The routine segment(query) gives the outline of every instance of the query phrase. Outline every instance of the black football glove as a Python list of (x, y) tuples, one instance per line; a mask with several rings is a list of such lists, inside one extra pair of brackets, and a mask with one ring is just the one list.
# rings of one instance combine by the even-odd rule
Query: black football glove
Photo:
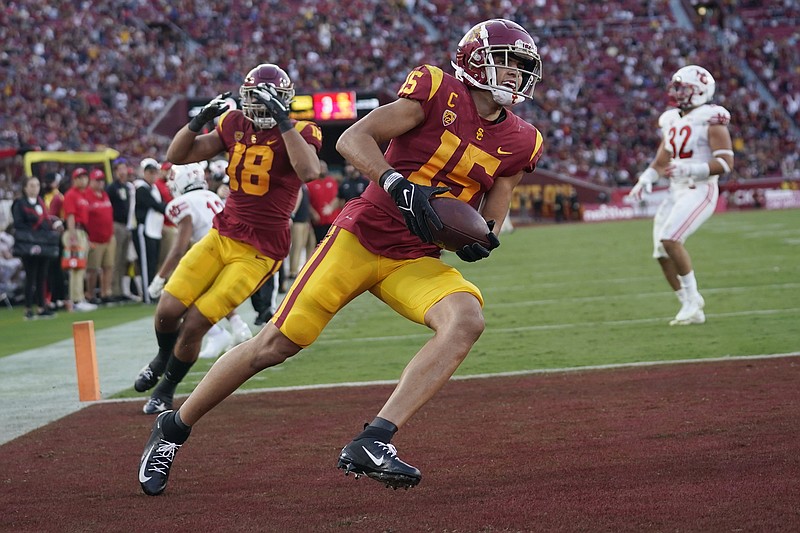
[(449, 191), (450, 187), (438, 187), (424, 186), (412, 183), (394, 169), (389, 169), (379, 178), (379, 183), (391, 196), (403, 215), (408, 229), (426, 243), (433, 243), (433, 238), (428, 224), (429, 220), (436, 229), (442, 229), (443, 225), (439, 217), (430, 205), (430, 198)]
[(269, 84), (261, 83), (250, 92), (258, 102), (266, 106), (269, 113), (276, 122), (279, 128), (281, 133), (291, 130), (293, 127), (288, 114), (288, 110), (285, 104), (278, 94), (274, 86)]
[(467, 245), (456, 251), (456, 253), (461, 260), (468, 262), (474, 262), (488, 257), (493, 249), (499, 247), (500, 242), (496, 234), (492, 231), (495, 225), (494, 219), (487, 222), (490, 231), (487, 235), (490, 244), (489, 249), (478, 243), (474, 243)]
[(189, 130), (195, 133), (199, 133), (205, 125), (228, 110), (228, 106), (226, 99), (231, 96), (231, 92), (226, 92), (218, 95), (205, 106), (200, 111), (196, 116), (192, 118), (188, 125)]

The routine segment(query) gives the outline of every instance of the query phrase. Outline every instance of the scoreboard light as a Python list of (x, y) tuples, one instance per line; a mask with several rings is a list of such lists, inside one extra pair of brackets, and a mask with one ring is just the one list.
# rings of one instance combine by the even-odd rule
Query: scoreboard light
[(299, 120), (314, 120), (315, 116), (314, 107), (314, 98), (310, 95), (296, 95), (291, 104), (290, 117)]
[(342, 91), (338, 92), (322, 92), (313, 94), (313, 106), (316, 120), (320, 121), (335, 120), (354, 120), (357, 118), (356, 99), (356, 95), (355, 91)]

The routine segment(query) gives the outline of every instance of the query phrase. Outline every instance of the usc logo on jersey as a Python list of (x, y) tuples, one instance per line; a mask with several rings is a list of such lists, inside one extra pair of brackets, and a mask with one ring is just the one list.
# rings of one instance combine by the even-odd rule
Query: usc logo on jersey
[(443, 125), (446, 127), (454, 123), (457, 117), (456, 113), (448, 109), (443, 112), (442, 119)]

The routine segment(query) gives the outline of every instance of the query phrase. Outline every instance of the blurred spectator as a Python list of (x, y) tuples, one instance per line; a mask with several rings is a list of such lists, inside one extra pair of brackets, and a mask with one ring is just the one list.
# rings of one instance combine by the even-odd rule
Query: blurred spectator
[[(13, 254), (21, 259), (25, 269), (25, 319), (30, 320), (36, 318), (52, 318), (55, 313), (45, 305), (44, 290), (47, 271), (49, 262), (58, 259), (60, 232), (64, 227), (59, 219), (48, 214), (44, 200), (39, 197), (40, 185), (38, 178), (30, 177), (24, 181), (23, 194), (12, 204), (12, 212), (14, 232)], [(37, 313), (32, 312), (34, 303), (37, 307)]]
[[(158, 270), (162, 266), (177, 237), (177, 228), (169, 217), (165, 217), (162, 232), (158, 262)], [(158, 189), (164, 203), (167, 204), (173, 200), (173, 196), (168, 184), (172, 163), (166, 162), (159, 165), (158, 177), (155, 182), (155, 185)]]
[(0, 304), (11, 306), (16, 298), (16, 294), (23, 283), (24, 274), (22, 260), (14, 256), (12, 251), (14, 239), (10, 234), (5, 231), (0, 231)]
[(369, 183), (369, 179), (365, 177), (351, 164), (347, 162), (344, 167), (344, 173), (343, 180), (339, 186), (338, 196), (341, 201), (342, 205), (351, 199), (360, 196), (364, 191)]
[(296, 278), (305, 261), (309, 259), (313, 253), (317, 243), (311, 222), (310, 199), (307, 185), (304, 183), (301, 187), (296, 206), (292, 216), (291, 237), (291, 244), (289, 260), (289, 270), (284, 289), (288, 289), (288, 285), (291, 285)]
[(64, 196), (65, 231), (63, 237), (64, 252), (66, 265), (69, 271), (69, 295), (72, 309), (83, 312), (96, 310), (97, 306), (85, 301), (85, 285), (84, 281), (87, 255), (89, 246), (88, 237), (85, 229), (88, 223), (89, 205), (85, 197), (85, 191), (88, 185), (89, 173), (85, 168), (76, 168), (72, 174), (72, 186)]
[[(49, 295), (49, 307), (54, 310), (64, 309), (66, 300), (68, 300), (68, 291), (67, 278), (59, 260), (49, 261), (46, 284)], [(43, 179), (41, 194), (50, 215), (55, 216), (63, 222), (64, 218), (63, 208), (64, 196), (59, 188), (63, 180), (63, 176), (56, 172), (48, 172)], [(59, 257), (63, 256), (63, 243), (59, 241)]]
[(135, 229), (136, 221), (134, 214), (134, 208), (135, 188), (133, 184), (134, 176), (125, 158), (117, 158), (112, 163), (113, 177), (114, 181), (106, 187), (106, 191), (112, 207), (115, 250), (114, 264), (111, 279), (111, 288), (112, 298), (119, 300), (131, 299), (131, 280), (130, 276), (131, 266), (132, 246), (132, 234)]
[[(116, 249), (116, 242), (114, 237), (113, 208), (108, 195), (105, 190), (106, 178), (105, 173), (99, 169), (95, 169), (90, 172), (90, 181), (85, 195), (88, 202), (89, 215), (86, 228), (89, 241), (89, 249), (87, 263), (87, 277), (86, 300), (93, 304), (108, 303), (112, 301), (111, 294), (111, 285)], [(98, 273), (99, 275), (99, 298), (96, 293), (98, 287)]]
[(311, 210), (310, 212), (312, 224), (317, 244), (323, 239), (341, 210), (338, 198), (339, 184), (337, 179), (332, 175), (328, 173), (328, 164), (324, 161), (320, 160), (320, 178), (307, 182)]
[[(154, 184), (158, 177), (159, 166), (154, 159), (144, 159), (141, 164), (142, 178), (133, 182), (136, 188), (135, 201), (135, 212), (137, 224), (136, 234), (134, 238), (134, 246), (137, 253), (143, 287), (148, 287), (157, 272), (157, 264), (159, 256), (166, 203), (162, 200), (159, 190)], [(144, 289), (143, 296), (145, 303), (150, 303), (151, 299), (148, 292)]]

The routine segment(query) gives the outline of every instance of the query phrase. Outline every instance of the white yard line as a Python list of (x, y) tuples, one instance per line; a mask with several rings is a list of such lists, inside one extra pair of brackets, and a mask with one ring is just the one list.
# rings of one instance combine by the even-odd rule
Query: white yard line
[[(73, 343), (70, 339), (43, 347), (0, 358), (0, 401), (4, 407), (0, 411), (0, 444), (4, 443), (90, 405), (96, 402), (79, 402)], [(152, 329), (152, 319), (148, 317), (116, 327), (96, 331), (96, 336), (101, 392), (105, 399), (130, 387), (139, 370), (149, 359), (145, 354), (156, 354), (157, 348)], [(636, 366), (722, 361), (740, 359), (796, 356), (800, 354), (790, 353), (717, 358), (618, 364), (510, 372), (469, 376), (459, 376), (453, 379), (471, 379), (489, 377), (620, 368)], [(612, 321), (582, 322), (489, 329), (485, 334), (505, 334), (523, 331), (565, 329), (585, 327), (668, 322), (668, 317)], [(418, 334), (340, 339), (319, 339), (319, 345), (361, 342), (396, 342), (429, 337), (429, 333)], [(260, 389), (241, 392), (289, 391), (334, 387), (348, 387), (393, 384), (394, 380)], [(800, 312), (800, 308), (755, 310), (706, 315), (710, 318), (783, 314)], [(252, 310), (244, 306), (239, 310), (246, 322), (252, 321)], [(132, 398), (126, 401), (142, 402), (142, 398)]]

